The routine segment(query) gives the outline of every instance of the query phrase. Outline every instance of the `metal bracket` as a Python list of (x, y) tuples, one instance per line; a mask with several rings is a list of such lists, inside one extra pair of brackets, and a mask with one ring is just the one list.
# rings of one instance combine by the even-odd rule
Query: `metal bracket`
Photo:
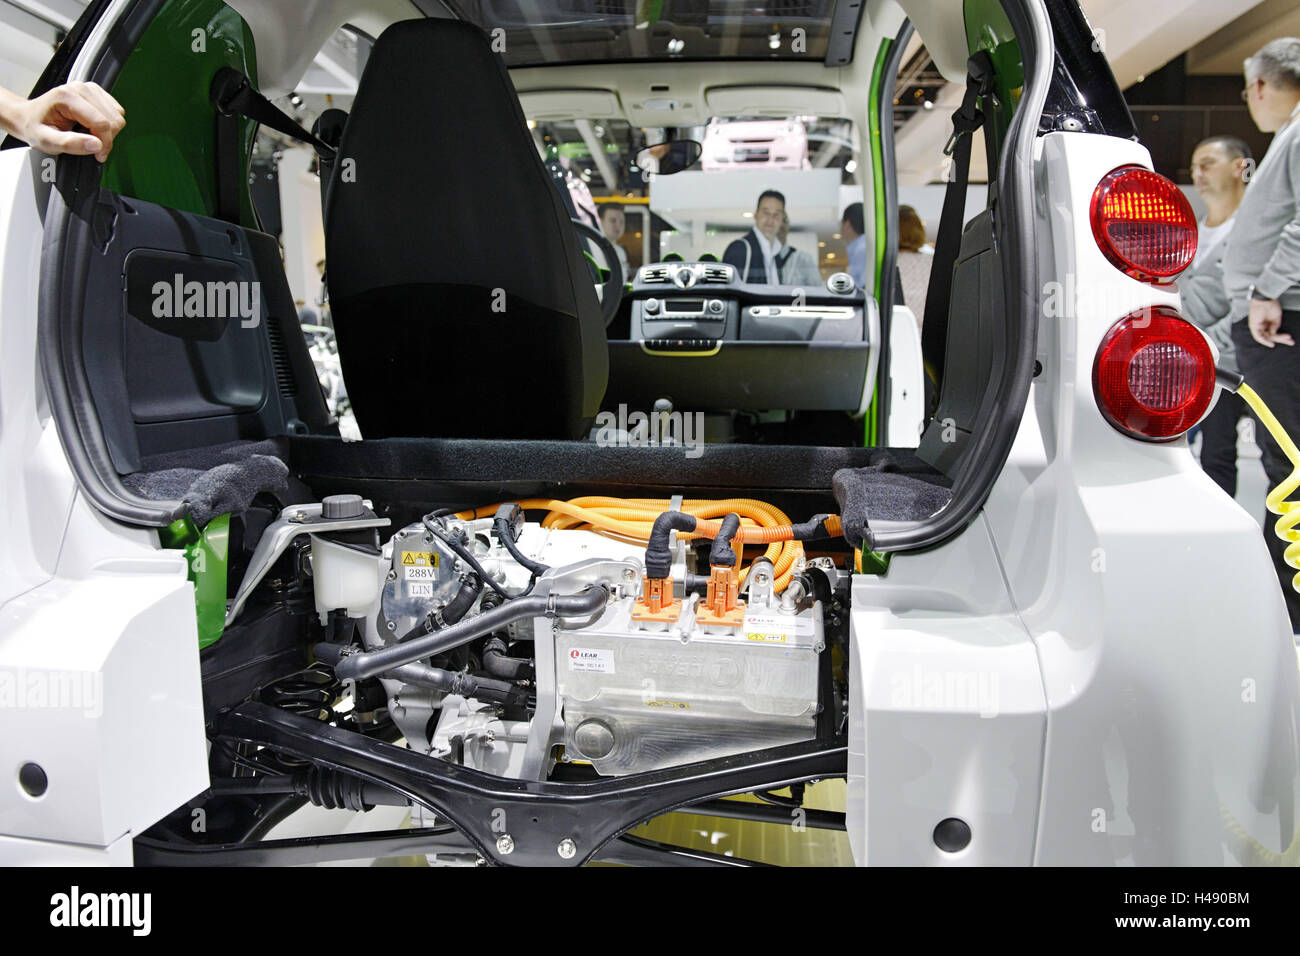
[[(534, 619), (534, 651), (537, 706), (533, 716), (521, 776), (531, 780), (544, 780), (554, 764), (552, 753), (555, 744), (563, 739), (564, 721), (557, 705), (556, 688), (555, 630), (564, 626), (562, 621), (539, 617)], [(570, 592), (595, 583), (609, 586), (613, 594), (616, 587), (628, 587), (639, 581), (642, 570), (634, 561), (626, 560), (617, 562), (601, 559), (589, 559), (580, 562), (552, 569), (538, 579), (534, 586), (534, 595), (548, 594), (553, 599), (557, 593)]]
[(345, 519), (326, 519), (322, 517), (322, 502), (293, 505), (282, 510), (280, 517), (264, 531), (251, 558), (247, 569), (225, 618), (225, 626), (229, 627), (240, 612), (251, 593), (296, 536), (303, 534), (313, 534), (323, 532), (388, 527), (391, 519), (374, 516), (372, 501), (363, 500), (363, 504), (370, 513), (369, 517)]

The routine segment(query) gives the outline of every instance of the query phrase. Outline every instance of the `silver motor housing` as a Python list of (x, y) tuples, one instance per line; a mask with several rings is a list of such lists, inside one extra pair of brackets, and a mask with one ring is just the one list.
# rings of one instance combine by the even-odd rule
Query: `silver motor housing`
[[(811, 739), (816, 734), (822, 653), (825, 646), (821, 607), (794, 581), (783, 596), (774, 594), (771, 564), (759, 560), (750, 573), (743, 625), (702, 627), (695, 618), (699, 595), (682, 593), (680, 583), (689, 566), (685, 546), (679, 545), (674, 574), (684, 613), (672, 624), (645, 624), (631, 618), (643, 567), (643, 546), (580, 530), (550, 529), (526, 522), (516, 543), (524, 554), (553, 568), (560, 581), (567, 568), (585, 567), (584, 575), (618, 582), (615, 596), (596, 620), (559, 622), (541, 618), (512, 625), (510, 638), (534, 640), (539, 720), (506, 722), (490, 704), (458, 698), (392, 678), (382, 678), (392, 715), (411, 747), (506, 776), (544, 777), (555, 759), (589, 763), (602, 775), (624, 775)], [(386, 646), (454, 598), (471, 569), (444, 543), (418, 523), (399, 530), (383, 547), (389, 568), (380, 599), (361, 624), (367, 650)], [(491, 534), (491, 518), (449, 522), (449, 530), (464, 532), (466, 545), (492, 580), (514, 594), (527, 587), (530, 576)], [(466, 615), (479, 613), (477, 601)]]

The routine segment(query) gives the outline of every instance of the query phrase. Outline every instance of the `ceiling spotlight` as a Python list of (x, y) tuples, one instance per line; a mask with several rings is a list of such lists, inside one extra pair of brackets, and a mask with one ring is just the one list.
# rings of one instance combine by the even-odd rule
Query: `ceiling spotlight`
[(922, 102), (923, 109), (928, 110), (932, 110), (934, 107), (934, 102), (927, 99)]
[(605, 130), (603, 126), (599, 125), (594, 125), (593, 130), (594, 134), (598, 137), (603, 137), (605, 134)]
[(846, 173), (852, 174), (856, 172), (857, 168), (857, 162), (853, 159), (849, 159), (845, 164), (844, 169)]
[(532, 130), (537, 128), (537, 124), (535, 120), (527, 120), (527, 125), (528, 129)]
[(684, 41), (678, 38), (672, 38), (668, 40), (667, 48), (667, 52), (673, 55), (680, 54), (684, 49)]
[(303, 101), (300, 95), (293, 91), (289, 96), (289, 101), (294, 108), (301, 108)]
[(773, 50), (777, 50), (780, 48), (781, 40), (779, 31), (775, 31), (769, 38), (769, 48)]

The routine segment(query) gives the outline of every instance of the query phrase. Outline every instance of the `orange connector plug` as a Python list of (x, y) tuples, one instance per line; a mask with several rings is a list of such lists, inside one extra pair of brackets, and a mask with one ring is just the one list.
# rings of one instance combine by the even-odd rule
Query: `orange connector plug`
[(653, 579), (648, 577), (643, 577), (643, 587), (641, 595), (634, 604), (631, 615), (633, 620), (655, 622), (673, 622), (680, 616), (681, 603), (674, 598), (671, 577)]
[(740, 626), (744, 622), (745, 604), (738, 599), (739, 585), (739, 578), (734, 567), (712, 565), (705, 598), (699, 605), (696, 615), (697, 622), (702, 625)]

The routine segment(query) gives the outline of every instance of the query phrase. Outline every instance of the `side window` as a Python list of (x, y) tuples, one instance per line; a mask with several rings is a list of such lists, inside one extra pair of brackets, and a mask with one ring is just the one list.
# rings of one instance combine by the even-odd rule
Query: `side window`
[[(220, 0), (168, 0), (144, 33), (109, 92), (122, 103), (130, 120), (118, 139), (101, 176), (103, 186), (118, 193), (179, 210), (210, 216), (215, 215), (217, 198), (215, 131), (215, 115), (208, 96), (213, 74), (226, 65), (256, 80), (257, 72), (253, 35), (243, 18)], [(247, 170), (255, 133), (254, 122), (240, 119), (239, 168)], [(255, 227), (257, 223), (245, 176), (241, 189), (240, 225)]]
[[(885, 228), (898, 258), (894, 302), (908, 307), (919, 326), (924, 318), (932, 260), (953, 160), (945, 151), (953, 131), (952, 116), (962, 101), (966, 84), (949, 81), (938, 71), (923, 38), (913, 32), (899, 55), (897, 75), (893, 79), (893, 96), (888, 110), (893, 143), (894, 178), (897, 197), (896, 210)], [(974, 134), (963, 222), (967, 222), (987, 205), (988, 155), (983, 146), (988, 130), (987, 126)]]

